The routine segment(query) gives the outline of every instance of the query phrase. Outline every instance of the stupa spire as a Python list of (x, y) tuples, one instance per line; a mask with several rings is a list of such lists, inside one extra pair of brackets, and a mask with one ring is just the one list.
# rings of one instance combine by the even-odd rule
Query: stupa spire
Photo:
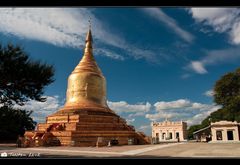
[(91, 31), (91, 19), (89, 19), (88, 23), (89, 21), (89, 29), (87, 33), (85, 43), (86, 43), (85, 46), (85, 54), (87, 52), (91, 52), (92, 54), (92, 43), (93, 41)]
[(91, 29), (91, 22), (89, 18), (89, 27), (88, 31), (86, 35), (85, 44), (84, 54), (81, 60), (74, 70), (73, 73), (80, 72), (80, 71), (84, 71), (93, 72), (101, 76), (102, 76), (102, 74), (100, 68), (98, 67), (93, 55), (93, 46), (92, 48), (93, 41)]

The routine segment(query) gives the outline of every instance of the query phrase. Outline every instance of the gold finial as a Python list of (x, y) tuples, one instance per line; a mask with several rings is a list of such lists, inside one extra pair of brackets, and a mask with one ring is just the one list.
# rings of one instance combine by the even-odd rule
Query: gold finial
[[(91, 28), (91, 18), (90, 16), (88, 21), (89, 23), (89, 28), (86, 38), (86, 42), (89, 42), (88, 46), (89, 45), (91, 45), (90, 41), (91, 43), (92, 41)], [(87, 44), (86, 47), (88, 47)]]
[(88, 21), (89, 23), (89, 29), (91, 29), (91, 17), (90, 16)]

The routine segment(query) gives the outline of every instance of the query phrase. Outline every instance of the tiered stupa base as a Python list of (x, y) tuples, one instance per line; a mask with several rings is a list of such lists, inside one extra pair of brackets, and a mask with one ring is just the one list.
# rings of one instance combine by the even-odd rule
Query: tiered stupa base
[[(114, 140), (118, 142), (118, 145), (137, 144), (147, 144), (146, 138), (140, 135), (140, 134), (135, 132), (134, 127), (127, 125), (125, 120), (121, 118), (109, 109), (93, 109), (90, 108), (78, 110), (64, 109), (59, 111), (54, 114), (47, 117), (46, 119), (46, 123), (42, 123), (38, 124), (36, 131), (26, 131), (25, 136), (37, 138), (42, 143), (38, 145), (52, 145), (56, 144), (66, 146), (105, 146), (109, 145), (109, 142)], [(44, 135), (48, 134), (47, 138), (44, 138)]]

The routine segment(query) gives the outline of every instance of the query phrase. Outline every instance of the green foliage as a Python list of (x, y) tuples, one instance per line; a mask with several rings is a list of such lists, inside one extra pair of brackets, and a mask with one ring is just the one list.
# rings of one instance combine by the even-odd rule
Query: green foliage
[(212, 118), (209, 116), (206, 118), (201, 122), (202, 128), (209, 126), (211, 121), (212, 121)]
[(43, 102), (47, 100), (42, 96), (44, 92), (44, 87), (48, 85), (54, 81), (53, 77), (54, 73), (53, 66), (48, 64), (37, 61), (30, 60), (28, 56), (20, 46), (13, 46), (11, 43), (4, 47), (0, 43), (0, 140), (16, 140), (18, 135), (23, 135), (26, 130), (33, 130), (36, 124), (30, 116), (32, 112), (29, 112), (25, 110), (15, 109), (13, 108), (15, 104), (24, 105), (27, 101), (31, 100), (35, 100)]
[(30, 112), (23, 110), (10, 108), (6, 106), (2, 107), (0, 107), (0, 141), (7, 140), (16, 140), (18, 135), (23, 135), (26, 129), (27, 130), (32, 130), (34, 129), (36, 124), (30, 116), (32, 112), (30, 110)]
[(221, 79), (217, 81), (214, 87), (214, 92), (215, 92), (214, 96), (214, 100), (217, 104), (221, 105), (225, 108), (239, 108), (240, 102), (240, 69), (239, 67), (236, 71), (228, 73), (221, 78)]
[(210, 125), (210, 121), (212, 122), (216, 122), (221, 120), (234, 121), (240, 122), (240, 67), (233, 72), (228, 73), (223, 76), (215, 83), (214, 90), (214, 99), (215, 103), (222, 106), (222, 108), (216, 111), (211, 113), (206, 119), (204, 119), (200, 125), (196, 125), (192, 126), (188, 129), (189, 137), (192, 137), (192, 133), (195, 131)]
[(209, 116), (201, 122), (202, 123), (198, 125), (194, 125), (190, 127), (189, 126), (188, 133), (188, 139), (193, 139), (193, 132), (194, 132), (201, 129), (206, 127), (210, 125), (210, 122), (213, 120), (209, 117), (211, 116)]
[(217, 104), (222, 105), (222, 108), (217, 111), (213, 112), (210, 116), (213, 122), (215, 122), (221, 120), (236, 121), (240, 122), (240, 116), (239, 118), (240, 112), (240, 68), (239, 68), (234, 71), (226, 74), (219, 79), (216, 83), (214, 87), (214, 100)]
[(198, 131), (196, 130), (202, 129), (202, 126), (200, 125), (194, 125), (190, 127), (189, 128), (187, 131), (188, 139), (193, 139), (193, 132)]
[(5, 48), (0, 45), (0, 98), (0, 104), (3, 104), (7, 106), (10, 106), (15, 104), (24, 105), (25, 102), (31, 99), (43, 102), (47, 99), (42, 97), (43, 91), (45, 86), (48, 85), (54, 81), (53, 79), (54, 71), (53, 66), (45, 64), (43, 64), (38, 61), (34, 61), (30, 60), (28, 56), (20, 46), (13, 46), (12, 44), (8, 44)]

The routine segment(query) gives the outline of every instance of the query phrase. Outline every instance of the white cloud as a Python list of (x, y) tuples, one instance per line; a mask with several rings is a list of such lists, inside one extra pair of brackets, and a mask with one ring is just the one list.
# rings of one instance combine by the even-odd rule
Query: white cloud
[(193, 125), (200, 124), (202, 121), (203, 120), (209, 115), (206, 115), (206, 113), (204, 114), (198, 114), (194, 115), (191, 119), (189, 119), (186, 121), (188, 125), (189, 127), (189, 125)]
[[(60, 100), (58, 96), (43, 96), (47, 98), (45, 102), (40, 102), (33, 100), (28, 101), (24, 106), (15, 105), (14, 108), (17, 108), (26, 110), (33, 111), (32, 116), (35, 121), (40, 122), (45, 122), (45, 118), (49, 115), (54, 113), (55, 112), (64, 105), (64, 104), (63, 100)], [(125, 101), (115, 102), (108, 101), (108, 104), (111, 109), (120, 114), (125, 113), (129, 114), (128, 115), (126, 121), (130, 124), (134, 122), (135, 120), (134, 116), (135, 117), (143, 116), (148, 112), (150, 111), (151, 105), (148, 101), (146, 104), (142, 103), (134, 104), (129, 104)]]
[(127, 123), (127, 124), (131, 125), (135, 120), (135, 118), (131, 118), (133, 119), (126, 119)]
[(129, 118), (135, 117), (144, 116), (146, 113), (147, 112), (149, 111), (141, 111), (139, 112), (132, 113), (127, 116)]
[(203, 110), (201, 109), (205, 110), (208, 109), (209, 105), (204, 104), (200, 103), (192, 103), (190, 107), (187, 109), (194, 109)]
[(188, 125), (197, 124), (198, 124), (212, 112), (213, 112), (219, 109), (220, 107), (213, 104), (204, 104), (196, 102), (191, 102), (190, 100), (184, 99), (179, 99), (179, 100), (167, 102), (162, 101), (154, 104), (155, 108), (155, 113), (149, 113), (145, 115), (145, 119), (146, 118), (152, 121), (161, 121), (167, 118), (174, 121), (179, 120), (187, 121)]
[(118, 60), (122, 61), (126, 59), (121, 55), (117, 54), (114, 52), (113, 51), (101, 48), (94, 50), (94, 53), (98, 55), (103, 56), (101, 55), (105, 56)]
[[(192, 8), (188, 10), (190, 11), (189, 12), (196, 21), (197, 22), (204, 25), (204, 27), (211, 27), (213, 32), (214, 31), (220, 33), (226, 33), (229, 37), (231, 43), (235, 45), (239, 45), (240, 43), (240, 9), (238, 8)], [(196, 72), (197, 73), (202, 74), (207, 73), (206, 66), (225, 63), (236, 63), (240, 58), (240, 53), (239, 55), (240, 48), (235, 46), (235, 47), (227, 49), (206, 51), (206, 56), (199, 60), (198, 61), (190, 62), (186, 68), (188, 68)], [(201, 27), (200, 31), (203, 28)], [(209, 28), (208, 31), (210, 30)]]
[(202, 111), (210, 109), (213, 107), (215, 107), (214, 105), (204, 104), (196, 102), (191, 102), (190, 100), (186, 99), (178, 99), (180, 100), (165, 102), (166, 101), (156, 102), (154, 105), (156, 111), (160, 112), (174, 110), (174, 112), (176, 112), (175, 110), (181, 109), (190, 110), (197, 110)]
[(191, 103), (189, 100), (183, 99), (179, 99), (179, 100), (168, 102), (160, 101), (162, 102), (156, 102), (154, 105), (156, 110), (158, 111), (170, 109), (177, 109), (181, 108), (188, 107), (192, 104)]
[(150, 129), (151, 131), (151, 125), (150, 124), (148, 125), (143, 125), (136, 129), (139, 131), (144, 132), (149, 132)]
[(145, 117), (150, 120), (152, 121), (156, 121), (168, 118), (168, 119), (171, 118), (175, 117), (179, 114), (177, 113), (167, 113), (160, 111), (160, 112), (153, 114), (146, 114)]
[(232, 42), (236, 44), (240, 44), (240, 20), (239, 22), (235, 23), (232, 28), (232, 31), (230, 32), (230, 36), (232, 40)]
[(144, 9), (140, 9), (155, 19), (163, 23), (169, 27), (180, 37), (184, 40), (190, 43), (193, 41), (194, 37), (193, 35), (188, 32), (184, 30), (177, 24), (176, 20), (175, 20), (164, 13), (161, 9), (157, 8), (142, 8)]
[(236, 14), (235, 12), (236, 8), (191, 8), (190, 10), (190, 14), (191, 12), (193, 18), (197, 20), (198, 22), (207, 21), (206, 23), (214, 25), (221, 25), (225, 22), (228, 21), (232, 21), (233, 18), (231, 17)]
[(208, 97), (212, 97), (214, 95), (214, 91), (213, 90), (209, 90), (205, 92), (204, 91), (204, 95)]
[(199, 113), (193, 116), (187, 120), (186, 120), (188, 124), (188, 126), (195, 125), (195, 124), (199, 124), (208, 116), (213, 112), (216, 111), (221, 108), (220, 106), (216, 106), (212, 105), (212, 106), (210, 105), (207, 111), (203, 111), (202, 113)]
[(187, 73), (186, 73), (182, 75), (181, 76), (182, 79), (187, 79), (187, 78), (191, 77), (191, 75)]
[(233, 44), (240, 44), (240, 36), (238, 32), (240, 31), (240, 25), (239, 27), (240, 21), (240, 17), (239, 19), (240, 13), (240, 9), (238, 8), (191, 8), (189, 11), (194, 19), (198, 22), (212, 27), (214, 31), (221, 33), (225, 32), (229, 34), (230, 39)]
[(208, 104), (196, 103), (192, 103), (192, 106), (186, 109), (189, 110), (198, 110), (200, 114), (201, 113), (204, 112), (215, 111), (220, 108), (220, 106), (212, 104)]
[[(49, 43), (60, 46), (66, 46), (77, 47), (84, 42), (77, 37), (82, 36), (86, 33), (87, 25), (86, 19), (82, 16), (86, 14), (92, 14), (83, 9), (78, 11), (74, 9), (73, 10), (56, 8), (50, 8), (46, 9), (42, 8), (0, 8), (0, 20), (1, 18), (0, 27), (0, 31), (7, 34), (12, 34), (19, 37), (24, 38), (32, 39)], [(80, 21), (77, 21), (77, 17)]]
[(207, 73), (206, 66), (215, 65), (217, 65), (229, 63), (234, 63), (238, 62), (239, 59), (240, 61), (240, 48), (238, 47), (234, 47), (232, 48), (219, 50), (215, 50), (207, 51), (206, 53), (207, 55), (198, 61), (192, 61), (184, 68), (190, 69), (199, 74), (203, 74)]
[(118, 48), (125, 52), (127, 55), (132, 57), (136, 59), (145, 59), (151, 62), (157, 62), (157, 54), (153, 51), (145, 49), (137, 45), (132, 44), (125, 40), (125, 38), (121, 36), (117, 36), (116, 33), (112, 34), (108, 24), (97, 19), (93, 14), (93, 10), (85, 8), (0, 8), (0, 32), (6, 34), (10, 34), (21, 38), (25, 38), (49, 43), (57, 46), (78, 48), (83, 47), (85, 38), (89, 23), (87, 22), (90, 16), (92, 20), (92, 31), (95, 43), (94, 48), (97, 54), (109, 57), (118, 60), (124, 60), (124, 57), (115, 53), (114, 51), (108, 49), (98, 48), (98, 43), (105, 44)]
[(189, 64), (189, 68), (190, 68), (196, 72), (196, 73), (203, 74), (207, 73), (207, 71), (204, 67), (203, 63), (199, 61), (193, 61)]
[(238, 47), (233, 47), (233, 48), (218, 50), (212, 50), (207, 52), (207, 56), (202, 59), (201, 62), (205, 65), (211, 65), (225, 63), (231, 63), (235, 62), (240, 59), (240, 52), (239, 54), (240, 48)]
[[(196, 102), (193, 102), (187, 99), (178, 99), (180, 100), (166, 102), (162, 101), (160, 102), (156, 102), (152, 107), (149, 102), (143, 103), (133, 104), (129, 104), (125, 101), (115, 102), (108, 101), (108, 104), (111, 109), (120, 114), (124, 114), (126, 120), (128, 124), (132, 124), (136, 122), (137, 119), (142, 119), (143, 116), (151, 121), (159, 121), (163, 120), (167, 118), (173, 121), (178, 121), (180, 120), (187, 121), (189, 125), (198, 124), (204, 119), (213, 112), (222, 107), (211, 104), (204, 104)], [(17, 108), (34, 111), (33, 112), (32, 116), (35, 121), (40, 122), (45, 122), (46, 117), (54, 113), (58, 110), (64, 105), (63, 100), (60, 100), (58, 96), (44, 96), (47, 98), (46, 102), (40, 102), (32, 100), (28, 102), (23, 106), (19, 106), (17, 105), (13, 108)], [(138, 130), (141, 130), (145, 132), (148, 132), (150, 128), (150, 121), (149, 125), (145, 125), (138, 128)], [(156, 109), (151, 109), (153, 106)]]
[(148, 112), (150, 110), (151, 106), (152, 105), (148, 102), (145, 104), (141, 103), (137, 104), (129, 104), (125, 101), (114, 102), (108, 101), (108, 104), (111, 109), (118, 113), (131, 113)]
[(58, 96), (43, 96), (47, 98), (46, 102), (40, 102), (33, 100), (29, 101), (23, 106), (15, 105), (14, 108), (17, 108), (26, 110), (33, 111), (32, 115), (31, 116), (33, 117), (34, 121), (41, 122), (45, 122), (45, 118), (49, 115), (57, 111), (62, 105), (61, 101), (60, 101)]

